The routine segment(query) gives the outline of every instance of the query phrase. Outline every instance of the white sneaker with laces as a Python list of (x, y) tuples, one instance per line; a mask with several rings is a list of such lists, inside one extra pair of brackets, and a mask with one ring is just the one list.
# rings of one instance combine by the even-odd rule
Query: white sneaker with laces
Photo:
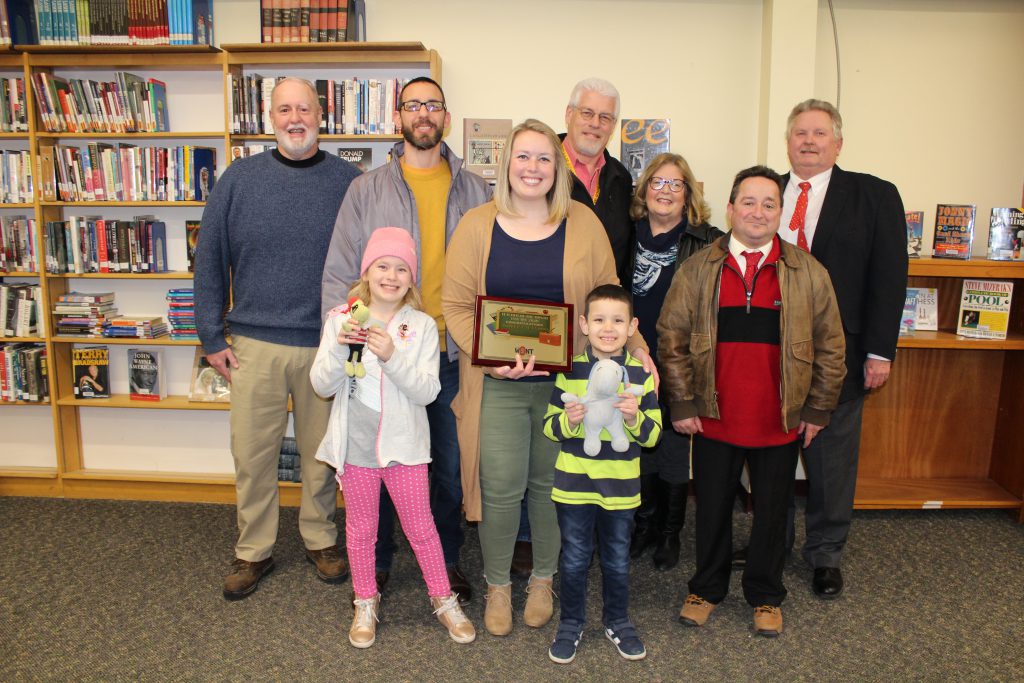
[(363, 649), (371, 647), (375, 641), (376, 624), (379, 619), (377, 615), (379, 604), (380, 594), (371, 598), (354, 600), (354, 615), (349, 634), (350, 643), (357, 648)]
[(451, 639), (458, 643), (465, 644), (473, 642), (476, 636), (475, 628), (465, 615), (458, 601), (458, 596), (454, 593), (445, 597), (432, 597), (431, 601), (435, 614), (441, 623), (447, 630)]

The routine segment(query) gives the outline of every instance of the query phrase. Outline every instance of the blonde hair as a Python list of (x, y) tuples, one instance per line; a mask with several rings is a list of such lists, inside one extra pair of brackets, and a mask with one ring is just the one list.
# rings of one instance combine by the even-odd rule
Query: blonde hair
[(499, 213), (509, 216), (520, 216), (513, 205), (509, 175), (513, 142), (521, 132), (530, 131), (544, 135), (552, 146), (555, 168), (554, 182), (547, 194), (547, 202), (549, 210), (549, 223), (558, 223), (567, 217), (571, 201), (572, 181), (562, 149), (560, 140), (553, 130), (543, 122), (532, 118), (525, 120), (513, 128), (507, 138), (499, 161), (498, 178), (494, 193), (494, 200)]
[[(353, 285), (348, 292), (348, 298), (356, 297), (360, 299), (367, 305), (371, 305), (371, 295), (369, 283), (364, 273)], [(416, 310), (423, 310), (423, 306), (422, 297), (414, 282), (409, 288), (402, 300), (402, 304), (407, 305)]]
[(685, 158), (680, 155), (672, 153), (661, 153), (652, 159), (638, 179), (630, 209), (630, 215), (633, 220), (639, 220), (647, 217), (649, 213), (646, 202), (646, 192), (650, 181), (656, 171), (666, 164), (672, 164), (679, 170), (684, 180), (686, 196), (684, 209), (689, 225), (696, 226), (707, 223), (711, 216), (711, 210), (705, 199), (700, 185), (696, 180), (693, 172)]

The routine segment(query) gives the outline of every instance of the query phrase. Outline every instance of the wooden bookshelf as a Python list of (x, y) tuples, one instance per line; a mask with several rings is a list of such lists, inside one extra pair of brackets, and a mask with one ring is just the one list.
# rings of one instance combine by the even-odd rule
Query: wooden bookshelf
[[(1024, 263), (978, 259), (967, 261), (924, 258), (910, 260), (909, 286), (938, 288), (939, 332), (916, 332), (899, 340), (897, 357), (888, 384), (866, 398), (861, 443), (861, 452), (855, 506), (861, 508), (1008, 508), (1016, 510), (1019, 519), (1024, 522), (1024, 431), (1020, 428), (1024, 409)], [(969, 339), (955, 334), (963, 279), (998, 279), (1015, 283), (1007, 340)]]
[[(441, 61), (437, 53), (416, 42), (299, 44), (199, 46), (17, 46), (12, 51), (0, 52), (0, 71), (25, 79), (30, 132), (0, 134), (0, 144), (27, 145), (37, 169), (40, 146), (58, 143), (83, 145), (85, 141), (181, 141), (172, 144), (199, 144), (217, 148), (219, 172), (228, 166), (231, 146), (248, 142), (274, 144), (273, 135), (231, 135), (226, 75), (252, 73), (283, 75), (296, 71), (341, 81), (363, 72), (426, 75), (441, 81)], [(188, 424), (212, 419), (226, 428), (230, 404), (190, 402), (179, 390), (160, 402), (133, 401), (118, 387), (109, 399), (79, 399), (74, 396), (71, 378), (71, 351), (76, 345), (161, 346), (176, 354), (190, 353), (199, 343), (169, 339), (75, 338), (52, 335), (44, 338), (6, 338), (2, 342), (27, 341), (46, 343), (51, 400), (47, 403), (0, 403), (3, 415), (21, 415), (32, 406), (51, 417), (56, 466), (0, 466), (0, 495), (46, 496), (233, 503), (235, 495), (234, 475), (217, 473), (165, 472), (161, 466), (113, 468), (88, 465), (90, 449), (103, 448), (90, 440), (87, 422), (128, 408), (141, 419), (183, 419)], [(171, 131), (155, 133), (81, 133), (44, 131), (31, 83), (32, 74), (41, 72), (79, 76), (91, 70), (106, 81), (114, 71), (130, 71), (146, 78), (149, 72), (177, 75), (173, 99), (169, 98)], [(0, 273), (0, 277), (19, 277), (38, 280), (50, 311), (58, 296), (72, 289), (108, 289), (137, 297), (154, 296), (150, 290), (190, 285), (194, 274), (179, 269), (166, 273)], [(200, 218), (205, 201), (90, 202), (42, 201), (36, 178), (37, 195), (32, 203), (0, 205), (33, 213), (37, 224), (37, 260), (42, 261), (45, 224), (84, 212), (119, 216), (148, 213), (178, 212), (177, 222)], [(203, 103), (180, 112), (182, 91), (199, 78), (218, 82), (219, 96), (210, 97), (210, 88), (199, 87), (194, 97)], [(323, 142), (357, 142), (385, 144), (402, 139), (397, 135), (331, 135), (320, 135)], [(300, 484), (282, 482), (279, 487), (282, 505), (299, 505)], [(176, 124), (183, 112), (193, 122)], [(130, 315), (136, 312), (119, 304), (120, 313)], [(46, 330), (54, 330), (51, 314)]]

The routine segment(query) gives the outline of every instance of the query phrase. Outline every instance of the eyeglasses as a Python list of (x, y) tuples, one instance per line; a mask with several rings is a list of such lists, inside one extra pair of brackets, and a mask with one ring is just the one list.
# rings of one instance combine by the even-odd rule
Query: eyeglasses
[(674, 179), (667, 179), (655, 176), (650, 179), (650, 189), (657, 191), (662, 189), (667, 185), (670, 191), (678, 193), (682, 191), (686, 184), (684, 180)]
[(425, 102), (417, 100), (411, 100), (400, 103), (399, 108), (405, 112), (414, 113), (418, 112), (422, 107), (426, 107), (428, 113), (434, 113), (445, 110), (446, 106), (444, 102), (436, 100), (430, 100)]
[(587, 108), (577, 108), (576, 110), (582, 120), (589, 122), (593, 120), (595, 116), (598, 118), (600, 125), (607, 127), (613, 124), (616, 120), (614, 116), (606, 113), (597, 114), (597, 112)]

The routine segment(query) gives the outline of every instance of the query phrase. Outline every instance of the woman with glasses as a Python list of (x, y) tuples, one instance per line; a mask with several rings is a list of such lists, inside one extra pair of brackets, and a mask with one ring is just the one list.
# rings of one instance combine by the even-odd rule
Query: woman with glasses
[[(653, 159), (637, 181), (631, 208), (636, 236), (631, 255), (632, 271), (631, 289), (640, 332), (648, 342), (652, 356), (656, 358), (657, 338), (656, 326), (664, 299), (676, 269), (687, 258), (725, 233), (708, 224), (710, 209), (687, 161), (679, 154), (663, 153)], [(677, 565), (680, 551), (680, 534), (684, 524), (689, 478), (689, 455), (690, 437), (665, 428), (660, 442), (647, 457), (641, 458), (641, 506), (637, 509), (630, 555), (636, 560), (648, 547), (655, 546), (653, 562), (656, 569), (669, 570)], [(663, 404), (663, 414), (668, 415), (667, 406)]]
[[(558, 564), (560, 533), (551, 493), (559, 444), (543, 436), (543, 423), (555, 377), (535, 370), (533, 358), (517, 358), (515, 365), (489, 369), (471, 364), (476, 296), (481, 295), (573, 303), (577, 314), (584, 310), (585, 297), (597, 284), (618, 284), (613, 254), (603, 225), (589, 208), (570, 199), (571, 178), (556, 134), (541, 121), (528, 119), (511, 130), (502, 154), (494, 200), (465, 213), (449, 243), (442, 297), (443, 313), (449, 331), (460, 348), (460, 391), (452, 406), (458, 421), (466, 519), (477, 520), (487, 588), (484, 623), (490, 634), (504, 636), (512, 631), (510, 567), (520, 519), (520, 504), (526, 493), (533, 544), (533, 566), (522, 620), (529, 626), (542, 627), (552, 618), (552, 580)], [(628, 346), (635, 356), (650, 364), (641, 335), (634, 335)], [(576, 329), (573, 356), (582, 352), (587, 338)]]

